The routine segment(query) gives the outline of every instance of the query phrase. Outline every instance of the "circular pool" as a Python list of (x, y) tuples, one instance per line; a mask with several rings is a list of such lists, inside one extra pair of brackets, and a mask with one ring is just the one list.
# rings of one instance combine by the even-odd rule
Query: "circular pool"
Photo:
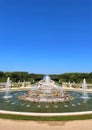
[(72, 95), (71, 94), (76, 98), (73, 100), (71, 100), (63, 102), (51, 102), (53, 103), (45, 102), (32, 102), (25, 100), (20, 100), (17, 98), (21, 95), (25, 94), (28, 91), (11, 91), (12, 98), (8, 98), (4, 99), (5, 92), (0, 92), (0, 110), (16, 111), (21, 112), (30, 112), (47, 113), (59, 113), (70, 112), (74, 112), (91, 111), (92, 109), (92, 93), (88, 93), (89, 99), (85, 99), (81, 98), (82, 96), (82, 92), (67, 91), (68, 95)]

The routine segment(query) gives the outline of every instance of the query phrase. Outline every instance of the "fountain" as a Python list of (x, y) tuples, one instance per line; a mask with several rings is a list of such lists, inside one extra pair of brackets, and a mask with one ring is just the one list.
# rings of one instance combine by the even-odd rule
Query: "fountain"
[(21, 87), (25, 87), (25, 80), (24, 82), (23, 80), (22, 85)]
[(44, 80), (39, 81), (36, 85), (31, 87), (29, 92), (24, 95), (20, 95), (19, 98), (19, 99), (24, 100), (26, 100), (32, 102), (46, 102), (50, 103), (55, 102), (63, 102), (71, 100), (75, 99), (74, 98), (74, 96), (70, 95), (69, 95), (66, 93), (64, 93), (63, 88), (61, 86), (54, 84), (56, 83), (52, 80), (51, 80), (49, 76), (46, 76), (42, 79)]
[(44, 76), (43, 80), (47, 83), (49, 84), (51, 79), (50, 78), (48, 75), (46, 76)]
[[(7, 79), (5, 93), (4, 91), (0, 91), (0, 110), (15, 111), (20, 113), (22, 112), (26, 112), (47, 113), (62, 113), (67, 112), (65, 113), (74, 112), (91, 111), (92, 109), (92, 93), (87, 94), (86, 81), (84, 78), (82, 86), (83, 88), (83, 92), (79, 91), (76, 91), (76, 89), (65, 90), (61, 85), (57, 84), (48, 76), (44, 76), (44, 77), (42, 80), (35, 84), (30, 86), (29, 90), (28, 91), (25, 86), (25, 91), (23, 88), (23, 90), (19, 88), (19, 90), (15, 89), (10, 93), (10, 89), (11, 83), (9, 76)], [(12, 92), (12, 96), (11, 94)], [(90, 100), (87, 100), (88, 99)]]
[(85, 99), (89, 99), (87, 92), (87, 88), (86, 81), (87, 80), (83, 79), (82, 87), (83, 89), (83, 96), (81, 98)]
[(10, 95), (10, 91), (11, 83), (10, 78), (8, 76), (7, 81), (5, 87), (5, 96), (2, 98), (9, 99), (7, 98), (12, 98), (12, 95)]

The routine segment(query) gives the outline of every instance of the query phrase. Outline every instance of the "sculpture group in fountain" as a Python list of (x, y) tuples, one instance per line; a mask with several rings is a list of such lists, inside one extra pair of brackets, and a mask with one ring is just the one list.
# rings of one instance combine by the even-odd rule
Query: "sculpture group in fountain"
[(31, 102), (62, 102), (70, 100), (73, 100), (74, 98), (73, 96), (69, 95), (68, 95), (64, 92), (62, 87), (58, 85), (56, 85), (54, 81), (50, 79), (50, 78), (49, 76), (45, 76), (43, 79), (43, 80), (40, 81), (36, 84), (30, 88), (30, 92), (29, 90), (28, 93), (24, 95), (20, 95), (19, 98), (19, 99), (26, 100), (27, 100)]

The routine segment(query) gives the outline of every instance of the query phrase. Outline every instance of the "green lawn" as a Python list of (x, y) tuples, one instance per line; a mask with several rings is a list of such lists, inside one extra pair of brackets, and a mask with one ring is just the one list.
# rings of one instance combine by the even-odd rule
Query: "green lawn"
[(0, 118), (8, 119), (21, 120), (26, 120), (39, 121), (64, 121), (75, 120), (79, 120), (92, 119), (92, 114), (84, 115), (70, 116), (61, 116), (47, 117), (43, 117), (39, 116), (41, 117), (37, 116), (26, 116), (18, 115), (4, 114), (0, 114)]

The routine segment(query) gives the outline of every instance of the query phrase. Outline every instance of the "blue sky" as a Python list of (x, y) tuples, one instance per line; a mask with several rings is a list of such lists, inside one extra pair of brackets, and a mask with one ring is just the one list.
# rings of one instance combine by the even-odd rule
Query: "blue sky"
[(0, 0), (0, 71), (26, 71), (30, 73), (38, 73), (47, 74), (56, 73), (75, 72), (92, 72), (92, 4), (91, 0)]

